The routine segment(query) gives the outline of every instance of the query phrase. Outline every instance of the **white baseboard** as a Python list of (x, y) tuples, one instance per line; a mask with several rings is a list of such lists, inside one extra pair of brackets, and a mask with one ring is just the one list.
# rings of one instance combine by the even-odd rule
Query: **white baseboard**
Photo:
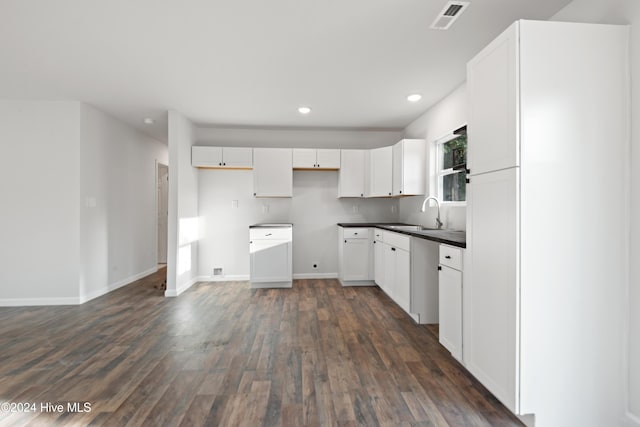
[(76, 305), (80, 304), (80, 298), (76, 297), (53, 297), (49, 298), (14, 298), (0, 299), (0, 307), (11, 307), (34, 306), (48, 306), (71, 305)]
[(624, 422), (624, 426), (627, 427), (640, 427), (640, 416), (637, 416), (630, 412), (626, 412), (626, 416)]
[(134, 282), (142, 278), (154, 273), (158, 271), (157, 265), (154, 267), (140, 273), (131, 276), (102, 288), (94, 291), (90, 293), (86, 294), (80, 296), (80, 304), (84, 303), (91, 300), (122, 287)]
[(334, 279), (338, 278), (338, 274), (336, 273), (299, 273), (297, 274), (293, 274), (293, 279)]
[(18, 298), (0, 299), (0, 306), (7, 307), (30, 306), (45, 306), (68, 305), (79, 305), (96, 298), (121, 287), (125, 286), (150, 274), (157, 272), (157, 265), (153, 268), (131, 276), (107, 286), (77, 297), (61, 297), (39, 298)]
[(198, 277), (198, 281), (203, 282), (214, 282), (237, 281), (249, 281), (249, 275), (226, 275), (224, 276), (202, 276)]
[(175, 290), (169, 289), (168, 288), (165, 292), (165, 297), (177, 297), (196, 283), (200, 281), (198, 277), (194, 277), (194, 278), (184, 284)]

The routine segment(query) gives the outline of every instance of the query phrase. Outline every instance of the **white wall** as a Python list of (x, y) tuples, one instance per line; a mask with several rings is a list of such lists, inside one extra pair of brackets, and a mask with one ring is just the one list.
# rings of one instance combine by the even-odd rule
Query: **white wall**
[[(425, 139), (428, 145), (427, 166), (428, 173), (427, 186), (431, 191), (430, 195), (436, 195), (437, 181), (428, 175), (433, 173), (435, 166), (432, 150), (432, 143), (439, 139), (466, 124), (467, 108), (466, 84), (463, 84), (406, 127), (403, 133), (405, 138), (416, 138)], [(420, 196), (402, 198), (400, 202), (400, 221), (413, 224), (420, 224), (426, 226), (434, 226), (437, 211), (434, 207), (421, 214), (420, 210), (424, 197)], [(444, 223), (444, 227), (453, 229), (466, 230), (466, 206), (442, 204), (441, 209), (441, 219)]]
[(168, 163), (168, 149), (166, 145), (143, 134), (135, 129), (84, 103), (81, 112), (80, 183), (80, 223), (81, 245), (80, 292), (82, 300), (90, 299), (138, 279), (157, 270), (156, 241), (156, 162)]
[(78, 302), (78, 275), (80, 238), (78, 225), (80, 212), (78, 205), (79, 184), (80, 106), (77, 102), (22, 101), (0, 100), (0, 144), (2, 151), (0, 158), (0, 195), (2, 202), (0, 231), (0, 305), (74, 304)]
[(168, 141), (169, 149), (169, 220), (167, 272), (167, 283), (166, 296), (176, 296), (183, 292), (196, 282), (198, 271), (198, 241), (199, 237), (198, 200), (198, 174), (196, 169), (191, 167), (191, 149), (194, 139), (194, 128), (190, 121), (176, 111), (169, 111)]
[(198, 145), (239, 146), (258, 147), (285, 147), (308, 148), (375, 148), (390, 145), (401, 139), (401, 131), (387, 130), (368, 131), (364, 130), (330, 130), (296, 129), (287, 128), (279, 129), (270, 128), (266, 129), (248, 128), (199, 127), (195, 131), (195, 138)]
[[(338, 171), (295, 171), (293, 179), (293, 197), (284, 199), (270, 198), (253, 198), (253, 171), (211, 170), (201, 169), (199, 173), (199, 211), (201, 219), (201, 231), (199, 267), (202, 279), (210, 278), (214, 267), (223, 267), (225, 276), (230, 279), (247, 279), (249, 274), (249, 225), (264, 222), (293, 222), (293, 245), (294, 249), (293, 266), (294, 277), (336, 277), (338, 269), (338, 228), (336, 224), (340, 222), (392, 222), (397, 220), (397, 199), (337, 199)], [(237, 208), (232, 204), (235, 199), (238, 204)], [(268, 206), (268, 212), (264, 212), (264, 206)], [(353, 212), (356, 205), (358, 212)]]
[(628, 405), (627, 424), (640, 426), (640, 309), (640, 240), (640, 2), (636, 0), (574, 0), (551, 19), (558, 21), (584, 22), (631, 25), (630, 55), (631, 75), (631, 108), (632, 112), (631, 123), (631, 170), (630, 255), (629, 306), (623, 308), (629, 315), (628, 328), (628, 361), (626, 365), (628, 382)]

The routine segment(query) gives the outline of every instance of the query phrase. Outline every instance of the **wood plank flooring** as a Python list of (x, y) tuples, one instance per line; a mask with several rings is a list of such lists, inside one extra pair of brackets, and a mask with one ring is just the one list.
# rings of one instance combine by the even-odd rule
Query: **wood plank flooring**
[[(474, 379), (437, 343), (437, 328), (416, 325), (377, 287), (342, 288), (335, 280), (295, 280), (293, 289), (251, 290), (246, 282), (198, 283), (178, 298), (163, 298), (163, 292), (153, 287), (163, 281), (163, 271), (80, 306), (12, 308), (0, 308), (0, 402), (36, 402), (36, 412), (0, 413), (0, 426), (40, 425), (223, 426), (520, 426), (520, 422)], [(90, 402), (91, 412), (41, 412), (41, 403)]]

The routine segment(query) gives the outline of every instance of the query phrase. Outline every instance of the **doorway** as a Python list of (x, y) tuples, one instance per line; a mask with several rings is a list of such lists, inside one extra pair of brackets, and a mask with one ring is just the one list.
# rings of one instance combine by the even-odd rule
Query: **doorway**
[(158, 163), (157, 166), (157, 259), (158, 264), (165, 265), (167, 262), (168, 236), (168, 200), (169, 174), (168, 165)]

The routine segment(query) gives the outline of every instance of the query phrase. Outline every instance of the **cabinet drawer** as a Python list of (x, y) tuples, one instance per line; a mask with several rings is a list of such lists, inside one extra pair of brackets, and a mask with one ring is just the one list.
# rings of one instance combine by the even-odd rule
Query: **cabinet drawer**
[(440, 246), (439, 257), (439, 261), (441, 265), (447, 266), (457, 270), (462, 271), (462, 262), (463, 250), (460, 248), (450, 246), (441, 244)]
[(383, 240), (385, 243), (397, 248), (404, 249), (402, 250), (410, 251), (410, 236), (398, 233), (386, 231), (383, 231)]
[(250, 240), (292, 240), (292, 228), (250, 228)]
[(381, 229), (375, 228), (374, 231), (374, 239), (375, 241), (384, 242), (383, 234), (383, 230)]
[(343, 235), (345, 239), (368, 239), (368, 228), (344, 228), (343, 231)]

